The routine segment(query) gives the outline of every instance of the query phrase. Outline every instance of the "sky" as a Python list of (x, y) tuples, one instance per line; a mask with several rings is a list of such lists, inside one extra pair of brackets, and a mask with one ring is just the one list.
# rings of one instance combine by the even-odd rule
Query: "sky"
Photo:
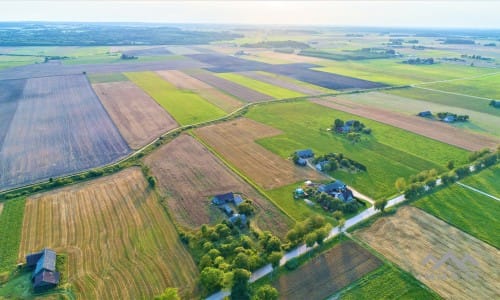
[(198, 23), (242, 24), (318, 25), (347, 26), (427, 27), (493, 28), (500, 29), (500, 1), (468, 1), (464, 0), (446, 1), (414, 1), (408, 0), (376, 1), (221, 1), (111, 1), (106, 0), (82, 1), (23, 1), (0, 0), (0, 21), (74, 21), (113, 22)]

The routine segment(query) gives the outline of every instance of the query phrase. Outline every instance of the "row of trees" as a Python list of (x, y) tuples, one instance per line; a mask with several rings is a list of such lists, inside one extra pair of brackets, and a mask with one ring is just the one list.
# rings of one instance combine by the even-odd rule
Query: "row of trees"
[(438, 112), (437, 115), (437, 117), (441, 120), (445, 119), (447, 117), (453, 117), (455, 121), (464, 122), (468, 121), (469, 119), (469, 115), (458, 115), (453, 113), (447, 112)]
[(435, 63), (434, 59), (432, 58), (411, 58), (402, 62), (406, 64), (419, 65), (431, 65)]

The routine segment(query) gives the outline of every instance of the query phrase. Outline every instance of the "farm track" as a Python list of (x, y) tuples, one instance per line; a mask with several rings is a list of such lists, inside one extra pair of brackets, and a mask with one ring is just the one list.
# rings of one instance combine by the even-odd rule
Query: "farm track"
[(19, 258), (21, 262), (25, 254), (47, 246), (68, 254), (69, 283), (73, 285), (78, 299), (129, 299), (150, 298), (161, 293), (168, 286), (178, 287), (183, 295), (189, 299), (195, 292), (195, 278), (198, 271), (188, 252), (179, 240), (177, 232), (154, 192), (150, 190), (139, 168), (131, 168), (108, 177), (104, 177), (89, 183), (69, 187), (31, 197), (27, 200)]
[(352, 101), (343, 99), (340, 97), (326, 97), (328, 98), (312, 99), (311, 101), (320, 105), (346, 112), (363, 117), (406, 130), (426, 137), (452, 145), (460, 148), (472, 151), (476, 151), (486, 147), (495, 149), (500, 142), (500, 140), (495, 138), (461, 130), (440, 122), (427, 120), (416, 116), (409, 116), (356, 103)]

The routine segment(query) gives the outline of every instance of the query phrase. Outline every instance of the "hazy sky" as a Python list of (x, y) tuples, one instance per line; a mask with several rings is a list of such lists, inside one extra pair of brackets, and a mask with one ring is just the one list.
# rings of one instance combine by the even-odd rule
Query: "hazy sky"
[(423, 1), (390, 1), (0, 1), (0, 21), (40, 20), (49, 21), (93, 21), (106, 22), (121, 21), (180, 23), (216, 23), (328, 25), (427, 27), (459, 27), (482, 28), (500, 28), (500, 1)]

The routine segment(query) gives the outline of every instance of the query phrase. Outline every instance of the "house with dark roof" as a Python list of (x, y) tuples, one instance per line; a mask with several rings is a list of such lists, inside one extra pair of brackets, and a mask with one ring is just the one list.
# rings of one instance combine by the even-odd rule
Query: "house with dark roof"
[(355, 120), (349, 120), (345, 122), (344, 125), (347, 126), (351, 127), (354, 126)]
[(221, 209), (229, 216), (231, 216), (233, 213), (233, 209), (227, 204), (223, 204), (225, 205), (221, 206)]
[(241, 195), (234, 195), (234, 203), (237, 207), (238, 206), (243, 203), (243, 197), (242, 199)]
[(310, 149), (304, 149), (302, 150), (298, 150), (294, 153), (300, 158), (305, 159), (309, 158), (314, 157), (314, 152)]
[(45, 248), (39, 252), (34, 253), (26, 255), (26, 264), (27, 268), (33, 268), (34, 270), (31, 277), (33, 285), (35, 292), (37, 292), (56, 287), (59, 282), (60, 276), (59, 272), (56, 271), (56, 252), (47, 248)]
[(339, 199), (345, 202), (349, 202), (353, 200), (353, 194), (351, 190), (347, 188), (347, 185), (341, 181), (339, 179), (328, 184), (324, 184), (319, 186), (318, 188), (318, 192), (323, 192)]
[(329, 163), (326, 159), (325, 161), (318, 162), (315, 166), (316, 170), (322, 172), (324, 167)]
[(244, 214), (236, 214), (232, 215), (229, 219), (229, 220), (232, 224), (233, 223), (237, 222), (237, 220), (241, 220), (241, 224), (245, 224), (247, 219), (246, 220), (246, 215)]
[(216, 205), (225, 205), (223, 204), (234, 202), (234, 194), (231, 192), (228, 193), (216, 195), (212, 198), (212, 203)]
[(421, 111), (423, 112), (419, 112), (418, 115), (418, 116), (423, 117), (432, 117), (432, 115), (431, 111)]

